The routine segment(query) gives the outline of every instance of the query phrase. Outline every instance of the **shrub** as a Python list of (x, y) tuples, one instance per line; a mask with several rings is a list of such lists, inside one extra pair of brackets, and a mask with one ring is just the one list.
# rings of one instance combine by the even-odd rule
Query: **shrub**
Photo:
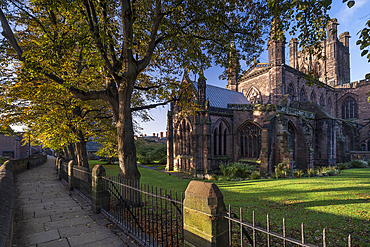
[(275, 178), (278, 179), (280, 177), (289, 177), (291, 173), (291, 169), (290, 169), (286, 166), (289, 164), (289, 160), (287, 160), (283, 162), (278, 164), (279, 165), (275, 166)]
[(317, 175), (317, 170), (312, 169), (308, 169), (307, 172), (308, 177), (313, 177)]
[(137, 155), (138, 161), (142, 164), (147, 164), (157, 162), (163, 164), (167, 163), (167, 149), (166, 144), (151, 142), (141, 141), (136, 143)]
[(303, 170), (295, 170), (293, 173), (295, 178), (299, 178), (304, 176), (304, 174)]
[(291, 173), (292, 175), (292, 170), (289, 168), (285, 167), (282, 171), (282, 175), (285, 177), (290, 177)]
[(229, 177), (226, 178), (227, 181), (231, 181), (231, 178)]
[(319, 174), (323, 175), (321, 176), (326, 176), (328, 171), (328, 167), (324, 166), (322, 167), (320, 167), (319, 170)]
[(353, 161), (349, 161), (351, 162), (349, 163), (351, 167), (356, 168), (366, 168), (368, 167), (368, 163), (366, 161), (360, 160), (351, 160)]
[(223, 175), (224, 176), (237, 177), (241, 177), (245, 178), (246, 176), (250, 174), (255, 170), (255, 166), (247, 164), (233, 162), (231, 163), (223, 164), (222, 162), (220, 166), (219, 165), (220, 170)]
[(214, 181), (218, 181), (219, 179), (219, 178), (215, 173), (214, 175), (213, 173), (212, 178)]
[(221, 162), (221, 166), (220, 164), (219, 168), (223, 176), (227, 176), (228, 172), (228, 168), (229, 166), (228, 162), (227, 164), (225, 164)]
[(221, 177), (217, 179), (219, 180), (217, 181), (222, 181), (224, 179)]
[(259, 179), (260, 179), (260, 173), (257, 171), (253, 172), (250, 176), (250, 177), (252, 180)]

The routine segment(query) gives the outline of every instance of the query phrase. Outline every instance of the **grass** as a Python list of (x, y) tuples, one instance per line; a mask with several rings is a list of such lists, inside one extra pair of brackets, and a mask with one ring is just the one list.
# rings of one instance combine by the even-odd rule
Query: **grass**
[[(277, 180), (271, 179), (239, 181), (211, 181), (217, 184), (224, 196), (225, 205), (232, 204), (233, 212), (239, 212), (239, 206), (243, 211), (243, 220), (251, 222), (253, 210), (256, 215), (256, 222), (266, 227), (266, 214), (269, 214), (270, 221), (273, 225), (271, 231), (281, 232), (282, 218), (286, 218), (287, 232), (289, 236), (300, 240), (300, 224), (304, 222), (307, 236), (307, 242), (316, 243), (321, 242), (323, 228), (326, 228), (327, 244), (331, 246), (346, 246), (347, 236), (351, 234), (353, 246), (366, 246), (370, 241), (370, 168), (343, 170), (340, 175), (327, 177), (319, 177), (292, 179), (281, 179)], [(141, 175), (141, 183), (179, 192), (184, 192), (190, 180), (183, 179), (163, 173), (143, 168), (139, 168)], [(118, 174), (118, 166), (105, 166), (108, 173)]]

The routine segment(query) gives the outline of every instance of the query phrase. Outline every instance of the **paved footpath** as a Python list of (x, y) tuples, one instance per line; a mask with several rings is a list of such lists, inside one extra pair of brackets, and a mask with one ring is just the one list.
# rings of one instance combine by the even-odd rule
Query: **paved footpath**
[(108, 220), (101, 214), (93, 214), (91, 210), (91, 206), (81, 197), (75, 192), (70, 192), (67, 186), (57, 179), (54, 157), (48, 156), (47, 162), (39, 167), (27, 170), (15, 176), (15, 186), (16, 190), (15, 205), (14, 246), (23, 247), (82, 247), (139, 246), (126, 234)]

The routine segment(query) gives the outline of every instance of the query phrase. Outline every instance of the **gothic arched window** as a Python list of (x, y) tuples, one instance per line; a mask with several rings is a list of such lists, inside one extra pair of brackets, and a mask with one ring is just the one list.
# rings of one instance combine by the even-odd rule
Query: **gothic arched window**
[(322, 94), (320, 97), (319, 103), (321, 107), (324, 107), (324, 98)]
[(331, 98), (329, 98), (327, 104), (328, 113), (331, 115), (333, 115), (332, 112), (333, 112), (332, 109), (332, 105)]
[(226, 155), (227, 140), (227, 131), (225, 128), (224, 133), (223, 139), (224, 138), (223, 143), (224, 151), (223, 149), (223, 154)]
[(316, 96), (315, 95), (313, 90), (310, 96), (310, 100), (312, 101), (316, 101)]
[(191, 153), (191, 148), (192, 138), (191, 131), (191, 127), (190, 123), (185, 120), (182, 120), (178, 126), (177, 129), (175, 136), (174, 135), (175, 141), (175, 154), (178, 155), (190, 155)]
[(297, 160), (296, 159), (296, 147), (295, 149), (296, 143), (296, 132), (294, 127), (292, 123), (290, 121), (288, 124), (288, 131), (290, 134), (290, 139), (288, 144), (290, 150), (291, 149), (293, 152), (293, 161)]
[(223, 127), (221, 122), (219, 129), (219, 134), (218, 138), (219, 136), (218, 143), (218, 155), (221, 155), (222, 153), (222, 139), (223, 141), (222, 129)]
[(287, 94), (289, 94), (289, 98), (291, 102), (292, 101), (294, 100), (294, 96), (293, 85), (290, 83), (288, 86), (287, 90)]
[(240, 132), (240, 157), (256, 159), (260, 158), (259, 157), (260, 152), (261, 148), (261, 128), (255, 124), (251, 123), (247, 123), (244, 127)]
[(306, 97), (305, 91), (303, 86), (300, 91), (300, 101), (306, 101), (307, 100)]
[(342, 106), (342, 118), (344, 119), (348, 119), (357, 118), (357, 103), (355, 99), (351, 97), (348, 97), (343, 101)]
[(246, 96), (248, 100), (249, 100), (251, 104), (260, 104), (262, 103), (261, 99), (261, 95), (259, 91), (256, 88), (252, 87), (249, 91), (248, 95)]
[(214, 146), (214, 155), (217, 155), (217, 147), (218, 135), (218, 131), (217, 127), (214, 131), (214, 144), (213, 142)]

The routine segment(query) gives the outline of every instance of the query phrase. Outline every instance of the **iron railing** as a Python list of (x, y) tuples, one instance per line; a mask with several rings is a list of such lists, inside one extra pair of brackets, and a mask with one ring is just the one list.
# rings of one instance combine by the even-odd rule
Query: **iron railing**
[(73, 167), (73, 180), (74, 178), (73, 184), (74, 188), (78, 190), (81, 193), (88, 199), (91, 201), (92, 187), (92, 173), (90, 169), (86, 168), (77, 167)]
[(60, 175), (61, 179), (68, 183), (68, 164), (66, 163), (61, 163), (60, 166)]
[(130, 180), (115, 176), (104, 176), (103, 180), (110, 194), (110, 211), (105, 213), (112, 218), (119, 224), (126, 228), (147, 246), (183, 246), (183, 193), (179, 194), (177, 192), (173, 193), (168, 190), (146, 185)]
[[(260, 226), (257, 226), (255, 218), (255, 211), (252, 212), (252, 223), (243, 222), (242, 208), (239, 208), (239, 216), (231, 211), (231, 206), (230, 206), (227, 214), (222, 216), (229, 221), (229, 246), (254, 246), (268, 246), (266, 247), (275, 246), (291, 246), (314, 247), (318, 247), (318, 245), (311, 244), (306, 242), (304, 227), (304, 225), (302, 222), (300, 232), (301, 238), (300, 240), (292, 238), (286, 236), (286, 229), (285, 220), (283, 217), (282, 224), (282, 233), (277, 233), (270, 230), (271, 225), (270, 222), (269, 215), (266, 216), (266, 229)], [(327, 246), (326, 236), (326, 232), (324, 227), (322, 235), (322, 246), (325, 247)], [(348, 237), (348, 247), (351, 247), (351, 234)]]

